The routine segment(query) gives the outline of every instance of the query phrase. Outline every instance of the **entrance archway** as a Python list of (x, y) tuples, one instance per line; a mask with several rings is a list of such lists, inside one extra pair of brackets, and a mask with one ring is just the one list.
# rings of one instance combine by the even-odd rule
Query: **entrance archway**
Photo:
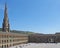
[(48, 41), (50, 43), (54, 43), (54, 39), (53, 38), (49, 38)]

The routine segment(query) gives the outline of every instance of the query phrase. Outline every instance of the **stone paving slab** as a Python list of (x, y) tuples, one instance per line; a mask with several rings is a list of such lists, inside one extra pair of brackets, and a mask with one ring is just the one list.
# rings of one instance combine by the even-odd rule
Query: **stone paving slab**
[(60, 43), (29, 43), (27, 44), (23, 44), (12, 47), (9, 48), (60, 48)]

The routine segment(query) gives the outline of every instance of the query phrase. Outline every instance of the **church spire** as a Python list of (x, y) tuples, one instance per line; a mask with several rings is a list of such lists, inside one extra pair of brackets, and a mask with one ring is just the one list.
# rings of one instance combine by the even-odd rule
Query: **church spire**
[(5, 2), (5, 6), (4, 15), (4, 19), (7, 20), (8, 20), (7, 9), (7, 4)]
[(10, 27), (8, 18), (7, 9), (7, 4), (5, 2), (5, 6), (4, 15), (3, 24), (2, 31), (6, 32), (10, 32)]

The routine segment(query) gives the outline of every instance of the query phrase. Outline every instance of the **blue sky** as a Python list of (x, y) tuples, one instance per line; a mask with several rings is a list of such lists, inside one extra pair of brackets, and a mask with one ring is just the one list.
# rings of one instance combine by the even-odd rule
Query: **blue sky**
[[(8, 14), (9, 19), (10, 23), (10, 26), (11, 30), (16, 30), (29, 31), (41, 33), (51, 33), (60, 32), (60, 0), (7, 0)], [(0, 0), (0, 27), (2, 27), (2, 25), (4, 14), (4, 8), (5, 0)]]

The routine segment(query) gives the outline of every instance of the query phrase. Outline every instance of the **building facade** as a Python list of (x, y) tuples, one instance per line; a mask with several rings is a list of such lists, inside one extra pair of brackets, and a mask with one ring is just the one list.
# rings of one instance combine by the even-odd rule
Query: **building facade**
[(29, 42), (30, 42), (33, 43), (31, 42), (36, 43), (60, 43), (60, 33), (57, 33), (53, 34), (35, 34), (29, 35)]
[(28, 43), (28, 36), (24, 34), (20, 34), (12, 33), (8, 32), (10, 33), (4, 32), (0, 32), (0, 48), (6, 48), (17, 45), (25, 43)]

